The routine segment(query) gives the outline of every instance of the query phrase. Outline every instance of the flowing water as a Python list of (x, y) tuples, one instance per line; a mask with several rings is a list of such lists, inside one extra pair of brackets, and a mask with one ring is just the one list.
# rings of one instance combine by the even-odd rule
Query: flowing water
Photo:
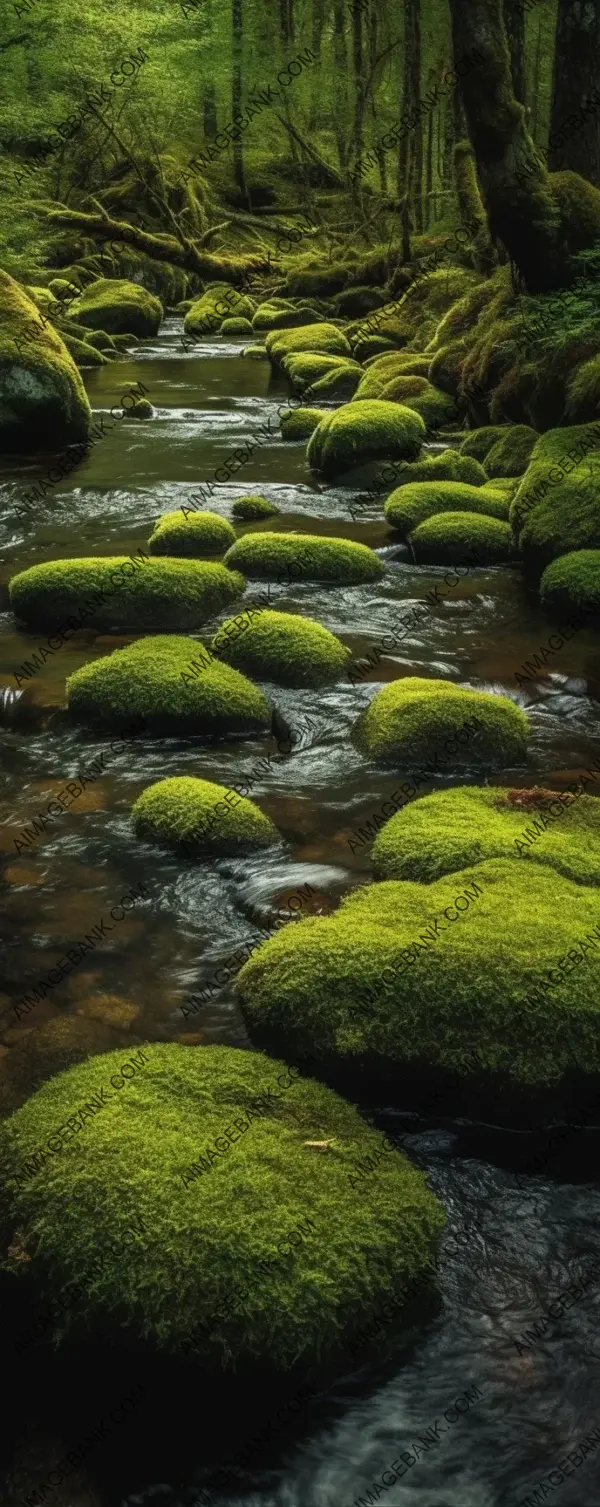
[[(56, 557), (128, 554), (144, 544), (158, 515), (187, 501), (236, 447), (250, 441), (254, 454), (230, 483), (216, 486), (205, 504), (230, 518), (233, 498), (254, 491), (274, 500), (283, 512), (271, 527), (344, 535), (380, 549), (388, 567), (382, 581), (361, 587), (271, 586), (274, 605), (321, 621), (361, 656), (404, 618), (402, 641), (364, 678), (319, 692), (264, 685), (291, 736), (211, 746), (194, 739), (138, 739), (126, 750), (107, 750), (107, 739), (71, 724), (64, 713), (64, 678), (82, 664), (127, 640), (81, 631), (29, 678), (15, 721), (5, 708), (0, 834), (4, 871), (0, 1037), (4, 1056), (28, 1026), (66, 1012), (103, 1022), (110, 1047), (144, 1039), (249, 1045), (231, 985), (236, 949), (262, 937), (277, 914), (330, 912), (348, 888), (369, 878), (368, 845), (356, 832), (409, 773), (386, 773), (357, 754), (350, 739), (351, 726), (379, 683), (400, 674), (437, 675), (473, 688), (507, 692), (530, 712), (532, 735), (529, 765), (501, 772), (494, 784), (563, 786), (596, 755), (598, 659), (592, 635), (580, 632), (552, 658), (547, 676), (520, 690), (514, 676), (553, 632), (516, 567), (473, 571), (423, 608), (443, 570), (416, 568), (388, 532), (376, 502), (351, 519), (352, 491), (317, 487), (304, 467), (305, 445), (281, 442), (276, 415), (289, 389), (265, 364), (241, 359), (241, 346), (216, 339), (184, 357), (180, 321), (168, 318), (157, 340), (85, 377), (91, 404), (106, 426), (87, 459), (23, 519), (16, 509), (44, 466), (14, 462), (1, 489), (2, 584), (19, 569)], [(375, 1117), (425, 1172), (449, 1216), (439, 1311), (402, 1340), (390, 1365), (358, 1360), (272, 1437), (221, 1499), (227, 1507), (350, 1507), (359, 1498), (401, 1507), (514, 1507), (535, 1490), (568, 1504), (600, 1507), (598, 1456), (577, 1444), (600, 1423), (600, 1342), (597, 1325), (597, 1276), (562, 1315), (538, 1325), (539, 1338), (515, 1343), (565, 1287), (597, 1260), (600, 1210), (595, 1132), (572, 1132), (559, 1158), (542, 1158), (539, 1171), (514, 1175), (516, 1138), (407, 1121), (382, 1102)], [(226, 784), (243, 781), (283, 834), (281, 844), (257, 857), (195, 863), (135, 842), (129, 823), (130, 805), (149, 782), (177, 773), (197, 774)], [(150, 895), (19, 1025), (11, 1006), (129, 890), (142, 882)], [(189, 1507), (208, 1475), (201, 1460), (181, 1480), (175, 1437), (171, 1472), (159, 1482), (141, 1473), (136, 1491), (114, 1499)], [(0, 609), (0, 691), (46, 638), (15, 628), (3, 584)], [(104, 774), (20, 851), (15, 841), (41, 810), (104, 751)], [(124, 390), (141, 379), (156, 412), (152, 421), (109, 420)], [(572, 1451), (566, 1479), (539, 1484)], [(394, 1485), (388, 1473), (404, 1452), (404, 1474)], [(270, 418), (272, 436), (249, 437)], [(265, 583), (248, 582), (249, 598)]]

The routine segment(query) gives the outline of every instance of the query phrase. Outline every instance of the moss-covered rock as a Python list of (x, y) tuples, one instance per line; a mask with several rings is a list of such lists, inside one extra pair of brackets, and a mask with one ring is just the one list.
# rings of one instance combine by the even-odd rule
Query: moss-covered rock
[(493, 517), (487, 517), (472, 512), (451, 511), (426, 518), (410, 535), (410, 543), (415, 561), (419, 564), (463, 563), (470, 550), (480, 566), (499, 564), (513, 559), (516, 551), (512, 533), (508, 524)]
[(259, 305), (252, 318), (252, 325), (255, 332), (268, 332), (282, 329), (299, 327), (321, 323), (321, 315), (312, 307), (305, 305), (297, 307), (275, 307), (269, 302)]
[(450, 448), (444, 451), (413, 462), (406, 463), (397, 470), (397, 488), (415, 482), (424, 482), (453, 481), (477, 487), (489, 485), (486, 473), (482, 466), (473, 458), (463, 455), (457, 450)]
[(556, 490), (561, 490), (566, 482), (578, 485), (580, 478), (588, 476), (600, 457), (600, 422), (591, 422), (587, 424), (553, 428), (539, 436), (533, 449), (528, 467), (515, 494), (511, 515), (511, 524), (517, 536), (531, 512), (544, 503), (547, 497)]
[(282, 579), (287, 575), (290, 583), (310, 580), (333, 584), (358, 584), (379, 578), (383, 573), (383, 565), (378, 555), (365, 545), (344, 539), (296, 533), (257, 533), (244, 535), (227, 553), (224, 564), (233, 571), (241, 571), (251, 577), (269, 579)]
[(250, 521), (262, 519), (271, 516), (279, 515), (282, 511), (274, 503), (260, 496), (249, 495), (236, 499), (232, 506), (232, 513), (234, 517), (244, 521)]
[(62, 1015), (25, 1031), (22, 1037), (0, 1062), (0, 1115), (10, 1113), (26, 1101), (40, 1085), (58, 1073), (94, 1054), (117, 1047), (119, 1038), (112, 1029), (94, 1020)]
[(361, 363), (365, 363), (370, 359), (385, 353), (390, 353), (396, 350), (395, 342), (379, 335), (355, 338), (352, 342), (352, 349), (354, 357)]
[(135, 565), (126, 557), (106, 557), (65, 559), (40, 563), (17, 574), (9, 582), (10, 604), (17, 617), (35, 628), (52, 628), (64, 623), (68, 616), (85, 607), (86, 626), (102, 629), (131, 629), (154, 628), (159, 624), (166, 629), (199, 627), (243, 592), (245, 584), (243, 578), (220, 564), (178, 559), (148, 559)]
[[(399, 1096), (425, 1082), (425, 1103), (430, 1097), (431, 1080), (444, 1083), (446, 1102), (464, 1115), (469, 1091), (478, 1094), (482, 1116), (488, 1119), (494, 1093), (493, 1119), (545, 1107), (547, 1089), (567, 1092), (570, 1078), (575, 1101), (582, 1081), (600, 1075), (600, 950), (580, 954), (581, 940), (600, 924), (600, 901), (596, 888), (583, 889), (544, 865), (496, 858), (424, 885), (408, 881), (387, 881), (352, 892), (331, 918), (309, 918), (269, 939), (251, 957), (237, 977), (244, 1017), (254, 1040), (282, 1047), (291, 1060), (308, 1047), (325, 1067), (354, 1069), (367, 1066), (395, 1083)], [(581, 963), (574, 980), (555, 966), (577, 947)]]
[[(527, 514), (519, 535), (519, 543), (526, 569), (536, 576), (556, 557), (575, 551), (600, 549), (600, 456), (588, 458), (578, 469), (551, 488), (544, 499)], [(520, 516), (521, 488), (511, 503), (511, 518)]]
[(281, 432), (283, 440), (295, 441), (308, 439), (323, 418), (327, 417), (327, 410), (300, 407), (294, 410), (283, 411), (280, 418)]
[(347, 362), (344, 367), (331, 370), (311, 385), (311, 397), (318, 402), (337, 402), (344, 403), (352, 399), (360, 381), (361, 369), (355, 363)]
[(108, 358), (100, 351), (96, 349), (87, 342), (75, 337), (65, 330), (61, 330), (61, 337), (69, 353), (80, 370), (99, 368), (103, 365), (108, 364)]
[(258, 361), (267, 361), (268, 357), (265, 346), (252, 345), (244, 348), (242, 352), (242, 357)]
[(183, 636), (159, 636), (143, 639), (83, 666), (68, 678), (66, 685), (69, 710), (82, 721), (122, 727), (138, 716), (149, 730), (163, 733), (176, 732), (213, 737), (228, 735), (249, 736), (268, 730), (271, 723), (271, 709), (263, 693), (236, 670), (212, 658), (197, 640)]
[(356, 378), (352, 388), (360, 381), (362, 370), (358, 364), (344, 357), (308, 352), (306, 353), (293, 353), (284, 359), (283, 366), (292, 386), (294, 393), (303, 394), (309, 387), (312, 396), (319, 381), (333, 373), (342, 374), (352, 374)]
[(422, 418), (407, 407), (378, 400), (359, 402), (354, 401), (331, 414), (321, 422), (310, 438), (307, 450), (308, 465), (328, 480), (339, 478), (366, 464), (390, 460), (414, 460), (419, 453), (426, 433), (425, 425)]
[(0, 310), (2, 330), (0, 337), (0, 453), (32, 453), (45, 450), (57, 451), (65, 446), (87, 440), (91, 425), (91, 410), (79, 372), (62, 338), (49, 322), (43, 323), (36, 307), (28, 298), (23, 289), (6, 273), (0, 270)]
[(103, 279), (89, 285), (70, 305), (70, 315), (83, 325), (90, 328), (105, 331), (110, 334), (125, 334), (131, 332), (144, 339), (157, 334), (163, 318), (163, 308), (160, 300), (139, 284), (123, 279)]
[(460, 453), (464, 456), (472, 457), (482, 464), (494, 445), (505, 438), (510, 432), (509, 425), (486, 425), (469, 432), (460, 447)]
[(303, 328), (298, 327), (284, 330), (273, 331), (267, 334), (265, 344), (269, 358), (276, 367), (282, 365), (286, 357), (294, 353), (311, 353), (326, 354), (351, 357), (351, 349), (344, 333), (333, 324), (325, 322), (319, 322)]
[(354, 735), (359, 748), (369, 757), (410, 769), (434, 758), (435, 771), (442, 773), (465, 764), (483, 766), (519, 763), (525, 757), (529, 724), (525, 713), (506, 697), (461, 688), (448, 681), (407, 677), (392, 682), (379, 691), (355, 724)]
[(253, 330), (252, 324), (248, 319), (237, 316), (224, 319), (219, 332), (224, 335), (245, 337), (252, 336)]
[(396, 813), (377, 834), (371, 853), (374, 872), (379, 879), (413, 880), (426, 884), (491, 858), (519, 858), (550, 866), (568, 879), (583, 884), (600, 886), (600, 802), (591, 796), (560, 796), (551, 790), (471, 786), (459, 786), (422, 797)]
[(226, 283), (213, 283), (191, 306), (184, 318), (184, 333), (200, 338), (205, 337), (220, 330), (224, 320), (232, 317), (245, 319), (252, 325), (254, 305), (246, 295), (239, 293)]
[(337, 314), (349, 319), (358, 318), (384, 306), (386, 301), (385, 293), (375, 287), (359, 286), (347, 288), (336, 296), (334, 300), (334, 307)]
[(425, 520), (436, 515), (449, 512), (473, 513), (505, 521), (508, 516), (509, 504), (504, 493), (495, 491), (491, 486), (472, 486), (466, 483), (442, 480), (401, 483), (389, 496), (384, 506), (385, 518), (404, 540)]
[(340, 678), (348, 663), (350, 652), (333, 633), (311, 619), (283, 612), (249, 609), (240, 622), (240, 616), (224, 621), (219, 627), (211, 643), (211, 651), (253, 678), (270, 680), (288, 686), (322, 686)]
[(485, 469), (489, 478), (502, 477), (517, 477), (522, 475), (528, 466), (532, 451), (538, 439), (537, 431), (526, 425), (514, 425), (492, 445), (485, 458)]
[(113, 337), (104, 331), (90, 330), (86, 334), (85, 343), (98, 351), (109, 354), (111, 353), (116, 354), (117, 348)]
[(196, 777), (185, 776), (162, 779), (144, 789), (132, 807), (132, 825), (138, 838), (167, 847), (196, 853), (230, 855), (268, 846), (278, 842), (279, 835), (275, 826), (254, 802), (217, 783)]
[(393, 379), (384, 386), (381, 400), (401, 403), (421, 416), (428, 432), (432, 433), (455, 422), (459, 415), (455, 399), (448, 393), (434, 387), (428, 382), (422, 391), (404, 397), (404, 384), (409, 381), (421, 383), (424, 379), (417, 377), (402, 377)]
[[(29, 1260), (14, 1263), (17, 1277), (24, 1271), (50, 1305), (74, 1282), (84, 1298), (62, 1308), (54, 1337), (116, 1339), (184, 1355), (191, 1349), (209, 1369), (247, 1371), (321, 1365), (393, 1299), (400, 1305), (432, 1275), (444, 1216), (420, 1172), (399, 1153), (390, 1150), (379, 1163), (381, 1138), (341, 1096), (261, 1054), (228, 1047), (150, 1043), (139, 1054), (109, 1053), (69, 1070), (50, 1081), (2, 1126), (1, 1137), (9, 1190), (3, 1205), (3, 1245), (8, 1248), (15, 1228)], [(83, 1134), (57, 1142), (55, 1131), (105, 1086), (106, 1102), (86, 1120)], [(43, 1170), (22, 1181), (26, 1161), (43, 1149)], [(374, 1152), (377, 1161), (371, 1175), (360, 1177), (360, 1161)], [(132, 1209), (143, 1234), (131, 1234)]]
[(182, 508), (165, 513), (157, 522), (148, 540), (148, 548), (151, 554), (178, 557), (199, 557), (223, 554), (236, 539), (235, 531), (228, 521), (212, 511), (184, 512)]
[(405, 358), (400, 351), (392, 355), (379, 358), (368, 366), (363, 374), (354, 401), (381, 398), (386, 387), (392, 382), (398, 382), (398, 401), (402, 401), (402, 395), (409, 397), (427, 390), (429, 385), (426, 375), (405, 372)]
[(457, 399), (461, 393), (462, 381), (462, 369), (467, 349), (466, 341), (457, 341), (437, 351), (430, 362), (427, 371), (427, 375), (431, 383)]
[(591, 623), (597, 624), (600, 617), (600, 550), (575, 550), (557, 558), (544, 570), (540, 584), (540, 594), (542, 605), (549, 613), (569, 619), (579, 615), (588, 616)]
[(600, 410), (600, 353), (579, 364), (571, 374), (567, 383), (565, 414), (571, 423), (580, 423), (586, 420), (599, 418)]
[(152, 404), (147, 398), (138, 398), (134, 403), (129, 410), (129, 416), (137, 420), (144, 420), (152, 418), (154, 414), (154, 409)]

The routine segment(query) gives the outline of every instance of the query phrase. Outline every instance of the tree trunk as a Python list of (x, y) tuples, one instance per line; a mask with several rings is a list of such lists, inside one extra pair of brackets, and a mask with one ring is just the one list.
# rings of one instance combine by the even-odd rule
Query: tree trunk
[[(352, 11), (352, 43), (353, 65), (354, 103), (353, 138), (354, 161), (357, 165), (361, 161), (363, 150), (364, 116), (364, 99), (363, 88), (365, 67), (363, 53), (362, 19), (360, 7), (354, 4)], [(361, 183), (359, 178), (356, 183)]]
[(348, 121), (347, 66), (347, 58), (345, 28), (345, 15), (344, 0), (334, 0), (334, 22), (333, 43), (334, 65), (336, 88), (336, 102), (334, 110), (334, 124), (340, 169), (344, 172), (347, 164), (347, 150), (346, 129)]
[(525, 104), (524, 52), (525, 48), (525, 15), (523, 0), (504, 0), (504, 17), (510, 53), (511, 73), (514, 95), (520, 103)]
[(457, 195), (461, 222), (468, 228), (472, 236), (477, 269), (490, 275), (497, 264), (498, 259), (491, 238), (486, 215), (480, 192), (473, 149), (470, 140), (457, 142), (455, 149), (455, 170)]
[(320, 115), (320, 108), (323, 86), (321, 66), (321, 42), (325, 15), (323, 5), (323, 0), (312, 0), (312, 13), (311, 50), (317, 61), (312, 67), (310, 75), (310, 104), (309, 129), (313, 131), (318, 130)]
[(476, 48), (482, 62), (463, 73), (462, 90), (470, 135), (492, 235), (502, 241), (530, 292), (548, 291), (569, 282), (571, 275), (570, 260), (559, 207), (553, 195), (549, 176), (524, 125), (524, 108), (515, 100), (512, 88), (509, 51), (502, 15), (502, 0), (450, 0), (456, 57)]
[[(600, 15), (596, 0), (558, 0), (557, 25), (549, 151), (550, 170), (574, 170), (600, 187), (600, 97), (597, 89), (600, 79)], [(585, 113), (587, 104), (590, 114)]]
[[(418, 123), (403, 133), (399, 142), (398, 165), (398, 198), (407, 199), (409, 208), (414, 207), (413, 213), (417, 229), (422, 227), (422, 129), (420, 119)], [(405, 0), (404, 11), (404, 62), (402, 104), (402, 115), (413, 114), (418, 107), (420, 96), (421, 49), (420, 42), (420, 0)]]
[[(232, 0), (232, 115), (242, 112), (242, 63), (243, 31), (242, 0)], [(243, 134), (240, 130), (239, 136), (233, 138), (233, 166), (235, 182), (245, 205), (251, 208), (245, 177), (243, 147)]]

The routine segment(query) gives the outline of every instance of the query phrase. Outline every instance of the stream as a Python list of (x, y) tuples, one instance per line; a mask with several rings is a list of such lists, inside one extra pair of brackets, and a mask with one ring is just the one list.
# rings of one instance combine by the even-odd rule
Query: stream
[[(409, 773), (383, 771), (355, 751), (349, 730), (378, 683), (405, 674), (438, 676), (472, 688), (508, 693), (531, 714), (529, 765), (503, 771), (489, 783), (562, 788), (597, 756), (598, 658), (593, 633), (580, 632), (551, 659), (548, 676), (519, 689), (515, 676), (553, 631), (516, 566), (472, 571), (412, 623), (397, 648), (354, 685), (348, 679), (320, 692), (263, 685), (291, 733), (291, 751), (274, 737), (213, 746), (194, 739), (136, 739), (132, 747), (107, 753), (107, 739), (69, 723), (61, 710), (67, 674), (128, 640), (84, 630), (49, 658), (24, 691), (30, 719), (8, 724), (2, 734), (0, 841), (4, 882), (0, 1040), (9, 1050), (32, 1021), (16, 1025), (10, 1007), (131, 887), (144, 883), (150, 896), (35, 1011), (36, 1026), (60, 1012), (90, 1016), (107, 1027), (107, 1047), (154, 1039), (249, 1046), (230, 980), (214, 988), (213, 978), (248, 940), (260, 941), (279, 910), (299, 893), (303, 914), (331, 912), (349, 887), (369, 881), (368, 844), (355, 834)], [(515, 1136), (413, 1121), (381, 1102), (374, 1118), (422, 1169), (448, 1213), (439, 1311), (400, 1341), (394, 1363), (355, 1360), (266, 1449), (217, 1500), (225, 1507), (350, 1507), (381, 1500), (391, 1507), (518, 1507), (528, 1498), (600, 1507), (600, 1457), (589, 1451), (561, 1483), (539, 1486), (600, 1422), (599, 1274), (533, 1342), (516, 1343), (574, 1278), (598, 1262), (597, 1131), (572, 1132), (569, 1143), (539, 1171), (515, 1174)], [(362, 656), (431, 592), (445, 570), (414, 567), (387, 530), (380, 502), (361, 509), (360, 522), (350, 517), (351, 490), (317, 487), (304, 466), (305, 443), (282, 443), (276, 413), (290, 391), (284, 377), (272, 377), (268, 363), (241, 359), (242, 345), (216, 337), (186, 356), (181, 351), (182, 320), (170, 316), (158, 336), (123, 359), (83, 375), (95, 416), (106, 415), (127, 388), (141, 379), (155, 410), (153, 420), (115, 422), (81, 465), (23, 519), (17, 505), (46, 465), (11, 461), (1, 488), (0, 691), (46, 637), (18, 630), (7, 608), (6, 582), (16, 571), (52, 558), (132, 553), (146, 542), (157, 516), (190, 500), (230, 452), (270, 418), (272, 432), (230, 484), (216, 485), (206, 505), (229, 519), (235, 497), (258, 491), (283, 510), (268, 526), (355, 538), (381, 551), (388, 567), (382, 580), (358, 587), (270, 586), (274, 606), (316, 618)], [(226, 783), (242, 782), (283, 834), (280, 845), (250, 857), (192, 862), (137, 842), (129, 825), (130, 806), (147, 784), (178, 772)], [(208, 1473), (203, 1464), (181, 1481), (174, 1438), (172, 1475), (161, 1481), (140, 1477), (138, 1489), (114, 1502), (192, 1507)], [(60, 790), (105, 751), (105, 773), (20, 853), (14, 840)], [(402, 1480), (374, 1489), (403, 1451), (406, 1457)], [(248, 581), (248, 598), (265, 589), (265, 582)], [(206, 1000), (190, 1009), (189, 997), (205, 989)], [(460, 779), (436, 783), (478, 782), (466, 767)], [(216, 624), (198, 637), (208, 643)]]

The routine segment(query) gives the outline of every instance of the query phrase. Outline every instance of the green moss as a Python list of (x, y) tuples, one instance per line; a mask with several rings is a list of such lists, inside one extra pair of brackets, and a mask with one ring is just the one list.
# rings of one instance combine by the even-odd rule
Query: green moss
[(260, 496), (248, 495), (235, 500), (232, 506), (232, 513), (234, 517), (246, 521), (251, 521), (281, 514), (281, 510), (274, 503)]
[(314, 580), (334, 584), (356, 584), (377, 579), (383, 574), (383, 565), (377, 554), (365, 545), (344, 539), (289, 532), (285, 533), (256, 533), (244, 535), (227, 553), (224, 563), (232, 570), (241, 570), (251, 578), (278, 579), (287, 573), (290, 582)]
[(236, 539), (235, 531), (228, 521), (213, 511), (190, 512), (186, 515), (181, 508), (166, 513), (158, 520), (148, 541), (149, 553), (156, 555), (199, 557), (223, 553)]
[(153, 417), (154, 411), (152, 404), (148, 399), (142, 398), (138, 398), (129, 410), (130, 417), (139, 420), (144, 420)]
[(459, 786), (420, 798), (395, 814), (377, 834), (371, 853), (375, 875), (380, 879), (413, 880), (426, 884), (488, 859), (511, 858), (547, 865), (574, 882), (591, 885), (600, 885), (600, 802), (591, 796), (582, 796), (566, 806), (553, 791), (473, 786)]
[(108, 363), (108, 358), (101, 352), (93, 347), (87, 342), (77, 338), (64, 330), (61, 333), (61, 337), (69, 353), (73, 358), (79, 369), (91, 369), (100, 367)]
[[(198, 1047), (153, 1043), (145, 1046), (139, 1072), (123, 1081), (120, 1069), (131, 1060), (123, 1050), (94, 1058), (51, 1080), (1, 1127), (9, 1190), (2, 1211), (6, 1247), (16, 1227), (29, 1260), (14, 1263), (17, 1279), (24, 1271), (51, 1306), (72, 1282), (84, 1296), (64, 1309), (54, 1335), (117, 1337), (185, 1353), (189, 1345), (213, 1371), (322, 1365), (395, 1295), (398, 1302), (432, 1274), (444, 1215), (421, 1174), (401, 1153), (390, 1152), (359, 1182), (359, 1161), (381, 1149), (381, 1135), (366, 1125), (352, 1105), (312, 1080), (290, 1077), (283, 1064), (258, 1053), (221, 1046)], [(23, 1165), (80, 1106), (94, 1099), (103, 1084), (111, 1098), (37, 1175), (12, 1190)], [(131, 1237), (132, 1210), (144, 1233)], [(246, 1127), (238, 1139), (232, 1128), (236, 1119)], [(120, 1093), (109, 1086), (113, 1078), (122, 1085)], [(200, 1174), (199, 1155), (210, 1169)]]
[[(598, 505), (600, 490), (600, 455), (592, 459), (589, 455), (578, 471), (564, 477), (563, 481), (553, 487), (544, 499), (527, 514), (520, 532), (519, 541), (525, 567), (530, 573), (539, 574), (554, 558), (575, 551), (600, 548), (600, 509)], [(511, 505), (511, 520), (514, 513), (519, 514), (519, 491)]]
[(544, 571), (540, 584), (540, 594), (542, 605), (547, 611), (569, 620), (573, 615), (589, 614), (591, 621), (597, 624), (600, 617), (600, 550), (574, 550), (555, 559)]
[(254, 360), (268, 360), (268, 356), (264, 346), (252, 345), (246, 347), (242, 352), (242, 357)]
[(426, 431), (422, 418), (406, 407), (392, 403), (374, 400), (347, 404), (322, 421), (309, 440), (307, 451), (307, 460), (310, 467), (323, 475), (326, 480), (338, 478), (366, 464), (387, 460), (414, 460), (419, 453)]
[(86, 335), (86, 344), (103, 353), (116, 353), (117, 348), (113, 337), (103, 331), (90, 330)]
[(488, 481), (486, 473), (481, 465), (475, 460), (452, 448), (411, 463), (407, 463), (398, 469), (396, 488), (410, 483), (419, 482), (455, 481), (478, 487), (486, 485)]
[(348, 358), (310, 352), (311, 353), (293, 353), (284, 359), (283, 366), (292, 386), (294, 393), (302, 394), (307, 387), (311, 387), (311, 398), (314, 385), (324, 377), (333, 372), (338, 373), (352, 372), (356, 374), (357, 382), (361, 378), (361, 369), (357, 362), (348, 361)]
[(454, 398), (446, 392), (434, 387), (428, 381), (426, 388), (418, 393), (404, 397), (402, 390), (406, 381), (420, 382), (424, 379), (417, 377), (401, 377), (393, 379), (383, 388), (382, 400), (403, 403), (407, 407), (421, 416), (428, 432), (434, 432), (454, 422), (458, 416), (458, 409)]
[(127, 556), (65, 559), (38, 564), (18, 573), (9, 583), (10, 604), (17, 617), (35, 628), (50, 628), (63, 624), (68, 615), (86, 607), (86, 625), (100, 629), (131, 629), (154, 628), (159, 624), (165, 629), (198, 627), (242, 593), (245, 585), (242, 577), (227, 570), (221, 564), (173, 559), (148, 559), (134, 566)]
[(66, 445), (86, 440), (91, 426), (91, 410), (79, 372), (61, 337), (50, 323), (42, 324), (37, 308), (27, 297), (22, 288), (6, 273), (0, 270), (0, 452), (30, 454), (42, 450), (58, 451)]
[(19, 1107), (42, 1083), (76, 1063), (83, 1061), (91, 1055), (113, 1048), (119, 1043), (115, 1032), (97, 1020), (61, 1015), (24, 1031), (20, 1039), (0, 1062), (0, 1114), (7, 1114)]
[(284, 411), (281, 415), (280, 420), (282, 437), (284, 440), (295, 441), (308, 439), (320, 422), (328, 416), (326, 410), (302, 407), (294, 410)]
[(486, 425), (469, 432), (459, 448), (461, 454), (475, 459), (482, 464), (491, 450), (497, 442), (502, 440), (510, 432), (509, 425)]
[(251, 336), (253, 332), (253, 328), (251, 322), (247, 319), (238, 316), (224, 319), (219, 332), (224, 335), (241, 336)]
[(140, 285), (123, 279), (100, 279), (87, 287), (70, 306), (69, 314), (84, 326), (113, 334), (125, 334), (131, 332), (140, 337), (145, 338), (156, 335), (163, 318), (163, 308), (160, 300)]
[(143, 639), (82, 667), (68, 678), (66, 685), (69, 708), (80, 720), (112, 726), (130, 725), (137, 716), (151, 729), (160, 732), (178, 732), (215, 737), (231, 734), (247, 737), (270, 727), (271, 709), (263, 693), (236, 670), (210, 658), (197, 640), (188, 637), (161, 635)]
[(331, 370), (312, 385), (311, 396), (315, 401), (336, 402), (345, 403), (351, 399), (355, 393), (360, 380), (360, 368), (355, 363), (349, 362), (342, 368)]
[(376, 334), (365, 338), (357, 338), (352, 343), (353, 356), (360, 362), (365, 363), (370, 359), (381, 354), (390, 353), (395, 350), (395, 343), (387, 338)]
[[(383, 308), (373, 317), (377, 324), (377, 334), (394, 339), (398, 345), (405, 345), (409, 342), (417, 349), (426, 343), (427, 326), (432, 325), (432, 332), (439, 324), (441, 318), (456, 302), (482, 281), (477, 275), (466, 269), (448, 265), (416, 279), (398, 301)], [(366, 329), (360, 333), (367, 335)]]
[(251, 321), (255, 332), (268, 332), (281, 329), (302, 327), (302, 326), (318, 324), (321, 320), (319, 313), (309, 306), (303, 305), (296, 307), (274, 307), (269, 301), (258, 306)]
[(534, 429), (526, 425), (514, 425), (506, 433), (493, 444), (485, 459), (485, 469), (489, 477), (514, 477), (521, 476), (527, 468), (531, 454), (538, 437)]
[(253, 801), (230, 792), (228, 787), (200, 778), (186, 776), (162, 779), (144, 789), (132, 807), (132, 822), (137, 838), (169, 848), (183, 848), (196, 853), (231, 855), (269, 846), (280, 841), (277, 829)]
[(600, 412), (600, 353), (577, 366), (570, 376), (567, 385), (566, 416), (572, 423), (579, 423), (589, 419), (596, 419)]
[(220, 330), (224, 320), (232, 317), (245, 319), (252, 325), (254, 305), (246, 295), (239, 293), (228, 284), (222, 283), (213, 283), (191, 306), (184, 318), (184, 332), (197, 337), (207, 336)]
[(466, 341), (457, 341), (438, 350), (429, 364), (427, 372), (430, 383), (457, 398), (461, 392), (462, 378), (462, 369), (467, 350)]
[(358, 318), (384, 306), (386, 301), (385, 296), (379, 289), (367, 286), (357, 286), (346, 289), (335, 297), (334, 304), (337, 314), (349, 319)]
[(271, 362), (276, 366), (282, 365), (286, 357), (294, 353), (314, 353), (336, 355), (350, 357), (351, 353), (350, 346), (343, 332), (330, 323), (322, 322), (301, 328), (273, 331), (267, 334), (265, 344)]
[(261, 610), (257, 612), (249, 611), (244, 619), (234, 618), (221, 623), (210, 647), (214, 653), (252, 677), (270, 680), (288, 686), (322, 686), (340, 678), (351, 654), (334, 634), (313, 620), (283, 612)]
[(554, 428), (539, 436), (531, 454), (529, 465), (516, 493), (511, 511), (511, 524), (517, 536), (530, 513), (544, 502), (555, 490), (561, 490), (566, 480), (577, 485), (580, 479), (590, 475), (591, 470), (597, 461), (600, 448), (600, 422)]
[(413, 768), (437, 754), (436, 766), (442, 772), (466, 765), (516, 764), (525, 757), (529, 723), (525, 713), (506, 697), (462, 689), (448, 681), (415, 677), (406, 677), (392, 682), (379, 691), (355, 724), (354, 734), (359, 748), (368, 757), (391, 762), (403, 768)]
[(466, 483), (442, 480), (432, 480), (399, 485), (389, 496), (384, 506), (385, 517), (395, 530), (405, 539), (427, 518), (447, 512), (455, 512), (479, 514), (504, 521), (508, 515), (508, 505), (505, 494), (496, 491), (490, 486), (472, 486)]
[[(387, 1076), (394, 1075), (398, 1089), (417, 1080), (421, 1069), (456, 1075), (456, 1109), (464, 1113), (464, 1088), (480, 1077), (478, 1063), (495, 1079), (495, 1087), (523, 1090), (526, 1106), (531, 1107), (530, 1091), (558, 1085), (574, 1071), (586, 1076), (600, 1073), (600, 953), (590, 951), (574, 979), (554, 973), (556, 984), (544, 994), (538, 986), (543, 970), (552, 969), (600, 919), (597, 890), (586, 890), (539, 864), (496, 858), (423, 886), (410, 881), (373, 884), (346, 897), (332, 918), (309, 918), (262, 944), (237, 976), (244, 1017), (253, 1038), (283, 1044), (289, 1057), (308, 1047), (323, 1062), (352, 1067), (365, 1062)], [(469, 889), (473, 898), (458, 916), (454, 901)], [(430, 923), (441, 918), (437, 937)]]
[(472, 512), (454, 511), (431, 516), (425, 520), (411, 533), (410, 542), (415, 561), (420, 564), (462, 563), (470, 549), (480, 566), (502, 563), (513, 559), (516, 551), (509, 524), (494, 517), (485, 517)]
[(426, 375), (414, 373), (406, 373), (406, 353), (397, 352), (389, 356), (384, 356), (371, 363), (361, 378), (360, 385), (354, 401), (381, 398), (384, 390), (391, 381), (396, 380), (406, 385), (398, 389), (399, 393), (403, 391), (410, 395), (426, 390), (429, 384)]

